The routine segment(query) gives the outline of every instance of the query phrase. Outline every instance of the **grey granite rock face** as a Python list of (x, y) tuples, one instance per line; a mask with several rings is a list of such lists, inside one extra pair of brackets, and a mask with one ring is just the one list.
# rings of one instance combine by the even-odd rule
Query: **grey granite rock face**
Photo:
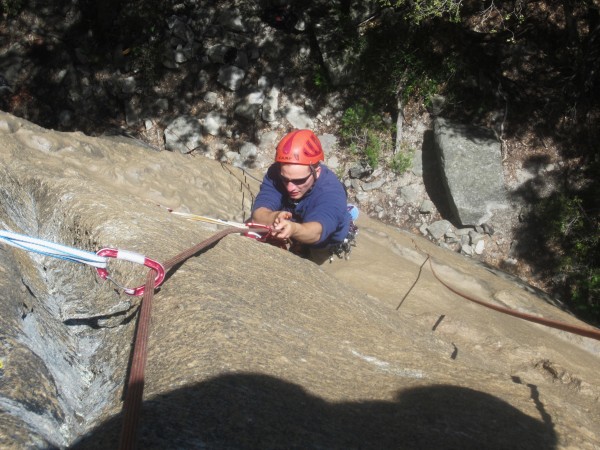
[(463, 225), (479, 225), (489, 220), (495, 210), (508, 208), (508, 201), (503, 176), (500, 149), (500, 144), (489, 130), (452, 123), (437, 117), (434, 122), (434, 135), (444, 177), (443, 181), (446, 187), (451, 207), (459, 222)]
[(220, 68), (218, 74), (218, 82), (223, 86), (228, 89), (232, 91), (236, 91), (240, 88), (245, 77), (245, 71), (238, 67), (230, 65), (225, 65)]
[[(515, 282), (417, 237), (372, 220), (365, 213), (359, 217), (360, 235), (351, 259), (320, 266), (272, 246), (233, 234), (174, 269), (154, 297), (138, 448), (414, 448), (510, 448), (517, 441), (522, 448), (596, 448), (600, 443), (598, 397), (599, 345), (588, 339), (574, 337), (479, 308), (446, 291), (422, 266), (428, 253), (438, 274), (455, 287), (501, 305), (576, 324), (576, 320)], [(42, 129), (0, 112), (0, 120), (9, 124), (0, 131), (0, 219), (3, 228), (89, 251), (107, 247), (133, 251), (163, 262), (215, 233), (215, 227), (184, 219), (159, 206), (240, 222), (260, 184), (234, 168), (197, 156), (152, 151), (130, 143)], [(26, 252), (0, 243), (0, 448), (116, 448), (121, 426), (122, 397), (139, 299), (128, 297), (117, 286), (100, 281), (92, 267)], [(110, 260), (109, 271), (121, 285), (141, 285), (147, 270), (137, 264)]]
[(186, 154), (198, 149), (202, 149), (203, 141), (203, 129), (197, 118), (190, 116), (180, 116), (171, 122), (164, 131), (165, 141), (165, 147), (170, 150)]

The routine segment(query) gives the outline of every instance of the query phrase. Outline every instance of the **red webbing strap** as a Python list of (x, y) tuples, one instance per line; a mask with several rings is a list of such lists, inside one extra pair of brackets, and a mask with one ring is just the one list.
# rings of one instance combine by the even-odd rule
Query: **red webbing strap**
[(264, 233), (265, 230), (256, 228), (242, 229), (234, 227), (224, 229), (217, 233), (196, 245), (182, 252), (164, 263), (165, 272), (180, 263), (204, 249), (217, 242), (224, 237), (230, 234), (248, 232), (259, 232)]
[[(131, 365), (123, 407), (123, 419), (119, 449), (124, 450), (131, 450), (136, 447), (139, 422), (143, 397), (145, 367), (147, 359), (147, 346), (155, 281), (156, 271), (151, 270), (147, 275), (144, 293), (141, 302), (134, 342)], [(198, 244), (180, 253), (163, 264), (166, 272), (170, 269), (230, 234), (244, 232), (238, 228), (232, 227), (223, 230)], [(249, 231), (264, 232), (264, 229), (249, 229)]]
[(147, 348), (152, 302), (154, 294), (154, 281), (156, 273), (154, 270), (150, 270), (147, 276), (144, 293), (141, 302), (134, 343), (131, 366), (128, 380), (123, 408), (123, 421), (119, 449), (135, 449), (137, 441), (137, 431), (141, 409), (143, 395), (145, 366), (147, 358)]
[(540, 324), (553, 328), (558, 329), (593, 339), (600, 340), (600, 330), (595, 328), (578, 326), (569, 324), (551, 319), (547, 319), (530, 314), (524, 313), (489, 303), (473, 297), (458, 290), (449, 285), (439, 277), (433, 268), (430, 257), (429, 261), (431, 270), (435, 278), (448, 289), (454, 293), (466, 299), (483, 306), (503, 313), (509, 315)]

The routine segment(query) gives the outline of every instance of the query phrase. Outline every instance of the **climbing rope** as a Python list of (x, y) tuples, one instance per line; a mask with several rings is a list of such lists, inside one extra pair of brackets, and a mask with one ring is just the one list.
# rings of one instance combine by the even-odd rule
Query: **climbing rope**
[(493, 310), (532, 322), (540, 324), (553, 328), (558, 329), (593, 339), (600, 340), (600, 330), (597, 329), (568, 324), (564, 322), (548, 319), (530, 314), (517, 311), (490, 303), (476, 298), (468, 294), (462, 292), (451, 286), (439, 277), (433, 268), (430, 257), (429, 262), (430, 268), (435, 278), (444, 286), (452, 292), (470, 301)]
[(94, 253), (73, 248), (40, 239), (27, 236), (4, 230), (0, 230), (0, 241), (17, 248), (47, 256), (89, 265), (98, 269), (106, 270), (108, 258), (102, 255), (98, 255)]
[[(130, 450), (136, 447), (139, 423), (143, 397), (144, 375), (147, 358), (147, 345), (154, 289), (155, 272), (153, 268), (148, 274), (139, 314), (132, 356), (132, 361), (123, 408), (123, 420), (120, 441), (120, 450)], [(528, 320), (584, 336), (600, 340), (600, 330), (585, 328), (521, 313), (487, 303), (460, 292), (450, 286), (441, 279), (434, 270), (428, 255), (431, 270), (438, 281), (453, 292), (465, 298), (487, 307)], [(216, 243), (227, 235), (240, 232), (240, 227), (230, 227), (219, 232), (193, 247), (182, 252), (164, 263), (164, 269), (168, 271), (184, 261)], [(250, 228), (248, 233), (265, 233), (265, 227)]]
[[(161, 285), (167, 272), (186, 260), (211, 246), (229, 234), (241, 233), (251, 237), (269, 236), (269, 227), (253, 224), (236, 224), (219, 232), (161, 264), (142, 255), (132, 252), (106, 248), (94, 253), (81, 250), (0, 229), (0, 241), (15, 247), (40, 254), (70, 261), (89, 265), (96, 268), (99, 276), (104, 279), (110, 279), (107, 270), (108, 258), (115, 258), (141, 264), (149, 268), (145, 285), (132, 289), (124, 289), (128, 295), (143, 295), (136, 328), (130, 369), (123, 407), (123, 419), (119, 449), (128, 450), (136, 447), (140, 415), (143, 397), (145, 367), (147, 360), (147, 348), (152, 305), (155, 289)], [(427, 253), (430, 268), (435, 278), (450, 291), (468, 300), (496, 311), (536, 323), (593, 339), (600, 340), (600, 330), (592, 328), (577, 326), (516, 311), (486, 302), (456, 289), (443, 280), (434, 269), (429, 256)]]
[(564, 322), (548, 319), (530, 314), (517, 311), (481, 300), (463, 292), (453, 287), (441, 278), (434, 270), (430, 255), (419, 248), (412, 239), (414, 247), (421, 253), (427, 256), (419, 272), (420, 277), (422, 267), (428, 260), (430, 269), (436, 280), (449, 290), (457, 295), (475, 303), (493, 310), (509, 315), (525, 320), (568, 332), (574, 334), (579, 335), (597, 340), (600, 340), (600, 329), (568, 324)]
[(0, 241), (15, 247), (44, 255), (89, 265), (96, 268), (99, 276), (104, 279), (110, 279), (107, 269), (108, 258), (115, 258), (141, 264), (151, 269), (147, 275), (145, 285), (132, 289), (125, 288), (125, 294), (142, 296), (134, 340), (134, 344), (123, 409), (123, 419), (120, 443), (120, 448), (126, 450), (135, 448), (137, 441), (137, 433), (143, 396), (145, 366), (147, 359), (147, 347), (154, 290), (164, 281), (165, 273), (196, 254), (211, 246), (229, 234), (240, 233), (256, 239), (264, 234), (270, 235), (270, 227), (256, 224), (236, 224), (217, 233), (196, 245), (180, 253), (162, 264), (137, 253), (121, 250), (105, 248), (93, 253), (0, 229)]
[(0, 230), (0, 241), (17, 248), (43, 255), (69, 261), (88, 265), (96, 268), (98, 274), (102, 279), (111, 281), (129, 295), (139, 296), (144, 293), (144, 286), (140, 286), (136, 288), (128, 288), (123, 286), (114, 280), (109, 274), (107, 269), (108, 259), (113, 258), (140, 264), (155, 270), (157, 274), (155, 278), (155, 283), (154, 287), (158, 287), (163, 281), (165, 276), (165, 272), (163, 266), (159, 263), (140, 254), (131, 251), (108, 248), (101, 249), (96, 253), (94, 253), (70, 247), (45, 240), (24, 235), (5, 230)]
[[(138, 428), (143, 397), (144, 375), (147, 358), (147, 345), (154, 289), (155, 270), (151, 270), (148, 274), (144, 293), (140, 307), (132, 357), (131, 365), (123, 408), (123, 421), (119, 449), (128, 450), (136, 448)], [(223, 230), (194, 246), (182, 252), (165, 262), (162, 267), (167, 271), (214, 244), (229, 234), (240, 233), (240, 227), (231, 227)], [(250, 227), (247, 232), (264, 233), (267, 227)]]

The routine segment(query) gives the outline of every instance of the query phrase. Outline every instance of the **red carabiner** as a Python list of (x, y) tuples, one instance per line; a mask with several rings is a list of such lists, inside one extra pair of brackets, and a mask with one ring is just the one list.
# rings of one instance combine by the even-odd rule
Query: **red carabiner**
[(247, 225), (248, 231), (241, 233), (245, 236), (256, 240), (263, 241), (271, 232), (271, 227), (266, 225), (250, 222), (245, 223), (246, 227)]
[(287, 249), (287, 239), (283, 240), (275, 237), (271, 234), (272, 232), (272, 227), (266, 225), (249, 222), (245, 224), (250, 230), (242, 234), (245, 236), (254, 239), (260, 242), (267, 243), (283, 249)]
[[(99, 256), (109, 257), (128, 261), (140, 264), (155, 270), (157, 274), (155, 278), (155, 288), (161, 285), (165, 277), (165, 272), (164, 268), (161, 264), (138, 253), (122, 250), (107, 248), (99, 250), (96, 254)], [(124, 288), (124, 292), (129, 295), (136, 296), (143, 295), (145, 287), (144, 285), (134, 288)], [(103, 268), (97, 268), (98, 275), (103, 279), (109, 279), (109, 275), (107, 270)]]

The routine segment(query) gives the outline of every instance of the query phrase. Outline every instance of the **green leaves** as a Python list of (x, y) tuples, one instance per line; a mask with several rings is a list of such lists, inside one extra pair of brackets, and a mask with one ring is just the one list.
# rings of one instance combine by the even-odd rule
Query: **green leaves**
[(396, 174), (400, 175), (408, 171), (412, 166), (413, 158), (414, 154), (414, 150), (410, 149), (402, 149), (398, 152), (391, 158), (389, 165), (391, 170)]
[(7, 15), (8, 17), (15, 16), (23, 10), (26, 2), (25, 0), (0, 0), (0, 12)]
[(405, 0), (379, 0), (382, 6), (390, 6), (398, 8), (403, 8), (407, 7), (407, 17), (413, 21), (417, 25), (423, 21), (432, 18), (446, 16), (453, 22), (458, 22), (460, 19), (460, 9), (462, 4), (462, 0), (413, 0), (409, 1)]
[(345, 111), (341, 119), (342, 125), (340, 131), (341, 137), (349, 146), (352, 152), (367, 162), (373, 168), (377, 167), (384, 151), (390, 144), (386, 140), (391, 140), (390, 135), (390, 127), (385, 124), (380, 114), (376, 113), (370, 105), (363, 103), (357, 103)]
[(566, 194), (558, 194), (541, 200), (534, 210), (535, 215), (540, 226), (540, 232), (545, 234), (552, 249), (557, 252), (559, 262), (556, 275), (563, 275), (570, 297), (566, 299), (570, 306), (588, 319), (600, 324), (600, 235), (598, 231), (598, 221), (586, 210), (583, 200), (577, 196), (570, 196)]

